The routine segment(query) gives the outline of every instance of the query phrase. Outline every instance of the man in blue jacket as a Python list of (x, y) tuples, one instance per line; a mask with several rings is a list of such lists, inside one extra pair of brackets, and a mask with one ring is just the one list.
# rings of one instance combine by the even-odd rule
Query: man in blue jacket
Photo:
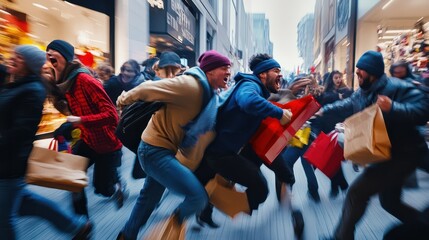
[(236, 85), (231, 90), (231, 94), (219, 110), (215, 127), (217, 135), (215, 139), (207, 149), (205, 158), (209, 166), (215, 171), (224, 177), (243, 186), (247, 187), (246, 192), (248, 203), (248, 213), (258, 208), (259, 204), (265, 201), (268, 195), (268, 188), (266, 180), (260, 169), (260, 162), (259, 164), (240, 155), (241, 150), (245, 147), (265, 117), (271, 117), (279, 119), (282, 125), (286, 124), (290, 121), (292, 114), (289, 110), (279, 108), (266, 100), (271, 94), (279, 91), (282, 76), (279, 63), (267, 54), (256, 54), (250, 60), (249, 67), (253, 72), (253, 74), (238, 73), (234, 78)]
[(429, 102), (424, 93), (411, 83), (394, 78), (389, 78), (385, 75), (383, 57), (379, 52), (367, 51), (361, 56), (356, 65), (356, 74), (358, 78), (360, 87), (350, 98), (330, 104), (324, 106), (317, 115), (328, 115), (337, 118), (338, 122), (342, 122), (346, 118), (358, 112), (375, 103), (379, 106), (382, 112), (391, 144), (391, 159), (385, 162), (370, 164), (352, 183), (345, 198), (341, 217), (335, 232), (334, 239), (354, 239), (355, 228), (365, 211), (371, 196), (378, 194), (381, 205), (384, 209), (404, 223), (411, 222), (419, 218), (420, 212), (401, 201), (402, 186), (405, 180), (416, 168), (421, 160), (426, 156), (428, 149), (424, 138), (418, 130), (418, 126), (426, 124), (429, 119)]

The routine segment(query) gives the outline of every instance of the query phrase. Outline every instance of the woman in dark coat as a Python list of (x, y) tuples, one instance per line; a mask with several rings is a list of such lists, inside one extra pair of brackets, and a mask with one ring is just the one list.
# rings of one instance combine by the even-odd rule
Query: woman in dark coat
[(6, 73), (1, 75), (6, 77), (0, 80), (0, 136), (0, 235), (2, 239), (16, 239), (15, 229), (16, 217), (22, 215), (39, 216), (49, 221), (59, 230), (75, 235), (74, 239), (86, 239), (92, 228), (92, 224), (83, 218), (67, 214), (55, 203), (30, 191), (26, 186), (25, 175), (27, 168), (27, 160), (32, 150), (36, 132), (42, 116), (43, 103), (46, 97), (46, 91), (40, 76), (42, 67), (46, 61), (46, 54), (36, 47), (27, 44), (16, 47), (6, 67)]
[[(328, 76), (324, 84), (324, 91), (318, 99), (319, 103), (323, 106), (330, 103), (344, 99), (350, 97), (353, 91), (346, 86), (343, 80), (343, 74), (337, 70), (333, 70)], [(331, 180), (331, 189), (330, 196), (335, 198), (338, 194), (340, 189), (343, 191), (347, 190), (348, 186), (349, 186), (345, 178), (341, 166), (337, 173)], [(312, 131), (318, 133), (318, 131), (323, 131), (324, 133), (328, 133), (334, 130), (337, 122), (333, 119), (328, 116), (323, 117), (318, 119), (315, 119), (312, 123)]]

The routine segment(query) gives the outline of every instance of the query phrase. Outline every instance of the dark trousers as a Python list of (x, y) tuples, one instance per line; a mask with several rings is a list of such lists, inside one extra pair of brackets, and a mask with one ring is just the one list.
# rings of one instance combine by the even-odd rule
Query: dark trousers
[(338, 225), (335, 231), (335, 237), (338, 239), (345, 239), (350, 240), (354, 239), (355, 227), (363, 215), (366, 209), (371, 196), (378, 194), (381, 205), (384, 209), (404, 223), (411, 222), (419, 216), (419, 211), (406, 204), (401, 201), (402, 187), (405, 180), (417, 167), (417, 161), (410, 161), (410, 159), (418, 159), (422, 155), (410, 157), (411, 156), (394, 157), (390, 160), (382, 163), (373, 164), (366, 168), (354, 181), (351, 185), (347, 193), (342, 210), (342, 215)]
[(343, 190), (347, 189), (349, 185), (348, 184), (347, 180), (345, 179), (344, 174), (342, 168), (342, 166), (341, 165), (337, 173), (332, 177), (331, 182), (331, 191), (338, 191), (339, 189), (339, 188)]
[[(89, 147), (84, 141), (80, 140), (74, 146), (72, 150), (73, 154), (82, 156), (86, 157), (90, 160), (89, 163), (88, 168), (94, 164), (93, 175), (92, 181), (96, 194), (100, 194), (106, 197), (110, 197), (115, 193), (116, 189), (116, 183), (120, 183), (120, 177), (117, 169), (121, 164), (122, 151), (120, 149), (109, 153), (105, 153), (101, 154), (96, 152)], [(72, 194), (73, 204), (74, 209), (75, 213), (88, 216), (87, 202), (87, 198), (84, 190), (81, 192)]]
[(250, 209), (253, 210), (258, 208), (259, 204), (265, 201), (267, 197), (269, 192), (267, 182), (260, 169), (260, 165), (258, 165), (246, 158), (240, 155), (234, 154), (228, 155), (224, 155), (206, 154), (205, 158), (209, 167), (219, 174), (227, 179), (246, 187), (247, 187), (246, 192), (248, 199)]
[(284, 161), (288, 164), (289, 168), (293, 170), (294, 165), (298, 159), (299, 158), (301, 157), (301, 162), (307, 181), (308, 190), (311, 192), (317, 192), (318, 190), (318, 184), (317, 179), (315, 175), (314, 169), (310, 163), (303, 157), (301, 156), (304, 154), (308, 147), (308, 145), (306, 145), (302, 148), (300, 148), (292, 146), (288, 146), (280, 155), (283, 160)]
[(244, 147), (240, 154), (241, 155), (255, 164), (260, 167), (263, 163), (265, 165), (271, 170), (275, 173), (276, 179), (287, 184), (293, 185), (295, 181), (293, 170), (289, 165), (285, 159), (280, 155), (270, 164), (266, 164), (259, 158), (250, 145), (246, 145), (248, 146)]

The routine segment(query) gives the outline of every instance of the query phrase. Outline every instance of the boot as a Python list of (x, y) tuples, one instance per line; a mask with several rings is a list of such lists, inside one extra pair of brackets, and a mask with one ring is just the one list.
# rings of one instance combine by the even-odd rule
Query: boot
[(91, 238), (92, 228), (93, 230), (93, 224), (89, 221), (87, 221), (85, 225), (80, 230), (72, 239), (73, 240), (86, 240)]
[(79, 215), (83, 215), (89, 218), (89, 216), (87, 206), (87, 199), (86, 195), (85, 190), (80, 191), (82, 192), (72, 192), (72, 201), (74, 212)]
[(303, 216), (300, 210), (292, 210), (292, 221), (295, 235), (297, 239), (301, 239), (303, 234), (304, 227), (304, 223)]
[(204, 209), (201, 213), (196, 215), (196, 222), (202, 227), (204, 227), (205, 224), (209, 226), (211, 228), (218, 228), (221, 226), (219, 225), (213, 221), (212, 216), (213, 209), (213, 205), (209, 203)]

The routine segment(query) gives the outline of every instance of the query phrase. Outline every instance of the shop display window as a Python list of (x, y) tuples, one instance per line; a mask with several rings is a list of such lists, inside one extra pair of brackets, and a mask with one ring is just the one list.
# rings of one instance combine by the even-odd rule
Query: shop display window
[(50, 137), (52, 137), (49, 135), (58, 128), (62, 123), (66, 122), (66, 116), (62, 114), (57, 110), (55, 109), (53, 105), (50, 101), (46, 100), (44, 104), (43, 113), (41, 121), (39, 124), (39, 126), (38, 130), (36, 134), (39, 138)]
[(429, 23), (424, 23), (422, 19), (416, 23), (415, 26), (408, 29), (398, 30), (391, 30), (387, 29), (383, 31), (384, 36), (379, 39), (386, 38), (387, 33), (394, 33), (395, 35), (391, 36), (392, 40), (390, 41), (380, 42), (378, 46), (380, 51), (383, 53), (385, 59), (386, 69), (389, 69), (393, 63), (399, 60), (405, 60), (412, 64), (413, 73), (420, 73), (428, 71), (429, 47)]

